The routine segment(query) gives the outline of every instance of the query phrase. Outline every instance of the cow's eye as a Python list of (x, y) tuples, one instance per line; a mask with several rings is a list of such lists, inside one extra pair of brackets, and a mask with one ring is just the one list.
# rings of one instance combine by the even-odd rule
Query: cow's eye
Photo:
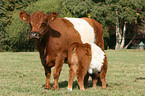
[(41, 26), (43, 27), (46, 26), (46, 22), (42, 22)]

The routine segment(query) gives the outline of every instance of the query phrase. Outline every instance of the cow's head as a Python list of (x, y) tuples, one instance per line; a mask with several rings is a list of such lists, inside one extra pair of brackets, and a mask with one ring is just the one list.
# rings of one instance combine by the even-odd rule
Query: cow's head
[(48, 15), (43, 13), (43, 12), (38, 11), (34, 13), (31, 15), (30, 15), (27, 13), (23, 11), (22, 10), (19, 14), (19, 17), (25, 22), (29, 24), (30, 24), (31, 29), (30, 38), (34, 39), (38, 39), (42, 37), (43, 37), (43, 36), (49, 29), (49, 23), (53, 22), (57, 17), (59, 15), (55, 12), (53, 12)]

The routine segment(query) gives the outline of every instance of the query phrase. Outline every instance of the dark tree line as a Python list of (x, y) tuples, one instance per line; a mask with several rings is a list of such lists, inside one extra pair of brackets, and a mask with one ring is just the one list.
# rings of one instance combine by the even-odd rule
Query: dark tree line
[[(136, 35), (136, 34), (140, 32), (144, 32), (145, 20), (145, 1), (143, 0), (1, 0), (0, 3), (0, 51), (31, 51), (35, 50), (35, 47), (33, 41), (28, 39), (28, 34), (30, 30), (28, 25), (24, 23), (19, 19), (18, 14), (20, 10), (26, 11), (30, 14), (31, 14), (36, 11), (42, 11), (47, 14), (48, 14), (53, 11), (55, 11), (59, 13), (59, 17), (85, 17), (94, 18), (103, 25), (104, 34), (105, 46), (105, 47), (109, 46), (110, 48), (119, 49), (127, 48), (129, 45), (131, 41), (126, 41), (126, 38), (127, 34), (132, 34), (132, 40)], [(136, 31), (132, 30), (135, 29)]]

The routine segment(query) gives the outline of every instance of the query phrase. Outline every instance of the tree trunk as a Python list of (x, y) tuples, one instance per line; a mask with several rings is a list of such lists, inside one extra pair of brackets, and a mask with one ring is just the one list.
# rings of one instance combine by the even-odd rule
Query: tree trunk
[(124, 47), (125, 42), (125, 38), (126, 26), (126, 21), (123, 28), (123, 31), (122, 40), (120, 48), (121, 49), (125, 48)]
[[(121, 33), (119, 31), (119, 19), (120, 18), (116, 17), (116, 43), (115, 50), (118, 49), (119, 49), (121, 40)], [(117, 9), (116, 11), (116, 15), (118, 15)]]
[(124, 48), (125, 49), (129, 48), (128, 47), (132, 42), (136, 36), (137, 34), (134, 35), (134, 36), (130, 41)]

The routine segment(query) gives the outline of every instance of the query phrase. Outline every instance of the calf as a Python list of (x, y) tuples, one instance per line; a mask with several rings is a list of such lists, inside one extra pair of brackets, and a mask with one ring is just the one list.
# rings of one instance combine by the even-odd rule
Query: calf
[(85, 90), (84, 87), (84, 81), (86, 85), (87, 84), (89, 75), (91, 75), (93, 83), (93, 87), (97, 86), (96, 85), (97, 79), (100, 78), (102, 84), (102, 88), (106, 88), (105, 78), (107, 70), (107, 58), (105, 52), (98, 46), (93, 43), (84, 43), (86, 44), (78, 43), (73, 43), (69, 49), (68, 52), (68, 61), (70, 69), (69, 72), (69, 73), (68, 90), (72, 91), (72, 86), (74, 77), (76, 74), (77, 80), (77, 81), (81, 90)]

